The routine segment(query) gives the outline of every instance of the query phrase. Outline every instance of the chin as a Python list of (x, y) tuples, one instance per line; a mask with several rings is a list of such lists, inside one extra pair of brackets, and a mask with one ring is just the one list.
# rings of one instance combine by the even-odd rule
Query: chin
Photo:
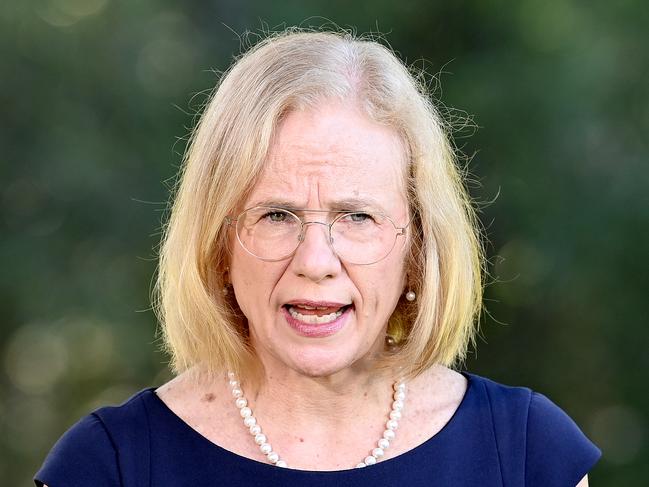
[(363, 360), (363, 355), (351, 352), (345, 353), (337, 347), (335, 350), (294, 350), (281, 359), (287, 366), (303, 376), (314, 378), (328, 377), (347, 370), (351, 370), (358, 362)]
[(255, 339), (261, 359), (264, 363), (264, 356), (270, 360), (267, 365), (268, 371), (277, 376), (282, 376), (288, 371), (292, 371), (304, 377), (321, 378), (332, 376), (345, 371), (362, 368), (367, 369), (367, 365), (376, 351), (381, 349), (383, 340), (376, 337), (373, 341), (357, 328), (354, 313), (346, 313), (345, 319), (339, 329), (334, 332), (323, 337), (314, 338), (305, 333), (296, 333), (295, 326), (289, 326), (285, 310), (274, 327), (266, 331), (265, 336)]

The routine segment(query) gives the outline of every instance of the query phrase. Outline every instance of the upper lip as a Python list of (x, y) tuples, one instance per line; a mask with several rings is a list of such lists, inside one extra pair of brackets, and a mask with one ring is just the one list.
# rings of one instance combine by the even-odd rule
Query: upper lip
[(301, 299), (294, 299), (284, 304), (288, 306), (293, 305), (300, 305), (312, 307), (331, 308), (340, 308), (346, 306), (352, 303), (345, 303), (329, 301), (320, 301)]

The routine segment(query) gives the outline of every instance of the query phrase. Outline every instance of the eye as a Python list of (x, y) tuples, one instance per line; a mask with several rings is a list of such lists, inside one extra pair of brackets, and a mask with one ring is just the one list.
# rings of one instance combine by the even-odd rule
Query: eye
[(270, 210), (264, 214), (261, 218), (261, 220), (265, 220), (274, 223), (282, 223), (288, 221), (292, 219), (291, 215), (284, 211), (278, 210)]
[(374, 219), (372, 215), (367, 213), (357, 212), (359, 213), (350, 213), (344, 216), (343, 219), (350, 222), (357, 223), (361, 223), (373, 221)]

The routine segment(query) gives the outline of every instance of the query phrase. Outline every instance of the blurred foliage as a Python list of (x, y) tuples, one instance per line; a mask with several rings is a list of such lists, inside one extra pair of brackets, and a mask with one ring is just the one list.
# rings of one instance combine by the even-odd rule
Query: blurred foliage
[(472, 193), (482, 203), (492, 272), (481, 342), (466, 368), (505, 383), (529, 386), (546, 394), (568, 412), (605, 453), (591, 475), (591, 486), (637, 485), (649, 476), (648, 310), (649, 188), (648, 148), (649, 120), (649, 4), (641, 1), (402, 1), (219, 1), (31, 0), (0, 3), (1, 114), (0, 205), (0, 473), (4, 485), (31, 485), (30, 478), (57, 437), (76, 420), (98, 405), (120, 402), (142, 387), (161, 384), (169, 375), (164, 356), (157, 351), (156, 324), (148, 302), (160, 227), (168, 194), (195, 117), (217, 77), (240, 49), (242, 34), (289, 25), (318, 26), (330, 21), (365, 32), (381, 32), (404, 60), (438, 75), (436, 94), (444, 104), (474, 114), (479, 129), (473, 136), (461, 131), (455, 141), (471, 156)]

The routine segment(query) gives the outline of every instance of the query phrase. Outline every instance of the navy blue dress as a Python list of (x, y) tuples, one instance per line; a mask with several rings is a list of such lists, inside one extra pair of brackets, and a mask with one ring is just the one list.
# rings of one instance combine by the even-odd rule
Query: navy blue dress
[(284, 469), (242, 457), (212, 443), (176, 416), (160, 399), (151, 388), (139, 392), (121, 406), (101, 408), (82, 419), (65, 433), (55, 445), (34, 479), (37, 486), (62, 487), (209, 486), (336, 486), (503, 486), (574, 487), (599, 459), (601, 452), (563, 411), (544, 396), (527, 388), (505, 386), (474, 374), (464, 373), (468, 380), (468, 389), (458, 409), (448, 423), (434, 436), (409, 452), (365, 468), (328, 472), (319, 472)]

